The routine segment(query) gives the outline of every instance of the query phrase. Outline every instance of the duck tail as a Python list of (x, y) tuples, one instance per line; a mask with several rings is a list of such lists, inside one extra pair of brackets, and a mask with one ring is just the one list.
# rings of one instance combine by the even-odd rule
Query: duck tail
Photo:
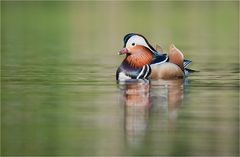
[(185, 59), (184, 60), (183, 65), (184, 63), (184, 68), (185, 68), (193, 61)]
[(185, 70), (186, 70), (190, 73), (199, 72), (201, 71), (191, 69), (189, 68), (185, 68)]

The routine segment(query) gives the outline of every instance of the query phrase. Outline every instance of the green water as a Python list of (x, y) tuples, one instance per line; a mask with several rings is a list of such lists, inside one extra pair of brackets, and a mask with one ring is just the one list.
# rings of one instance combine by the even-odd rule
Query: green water
[[(144, 155), (148, 156), (153, 155), (192, 155), (226, 155), (239, 155), (239, 10), (239, 2), (113, 2), (14, 2), (1, 1), (1, 156), (68, 155), (100, 155), (105, 156), (122, 155), (135, 156)], [(201, 71), (190, 75), (187, 80), (161, 80), (150, 82), (137, 82), (126, 84), (117, 84), (115, 80), (115, 72), (122, 59), (117, 53), (123, 46), (122, 39), (125, 34), (131, 32), (143, 33), (152, 45), (160, 44), (166, 52), (169, 44), (173, 43), (184, 52), (185, 57), (193, 61), (191, 68)]]

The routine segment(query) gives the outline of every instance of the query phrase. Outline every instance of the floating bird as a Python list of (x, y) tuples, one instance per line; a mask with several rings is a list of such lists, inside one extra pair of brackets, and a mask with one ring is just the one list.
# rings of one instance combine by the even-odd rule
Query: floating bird
[(157, 45), (156, 50), (152, 47), (144, 36), (139, 34), (134, 33), (130, 33), (126, 35), (123, 40), (124, 42), (124, 48), (119, 51), (119, 55), (125, 54), (126, 56), (122, 63), (118, 68), (116, 74), (116, 80), (123, 81), (131, 79), (171, 79), (182, 78), (188, 75), (189, 69), (185, 68), (190, 64), (191, 61), (185, 59), (183, 54), (174, 44), (170, 44), (168, 54), (163, 54), (163, 51), (161, 47)]

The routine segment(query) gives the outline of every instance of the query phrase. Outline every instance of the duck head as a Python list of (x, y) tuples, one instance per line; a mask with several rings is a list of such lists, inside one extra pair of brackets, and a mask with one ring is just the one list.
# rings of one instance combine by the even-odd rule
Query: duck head
[(130, 33), (126, 35), (125, 36), (123, 40), (124, 42), (124, 47), (123, 49), (119, 51), (119, 55), (121, 55), (125, 54), (126, 56), (125, 60), (123, 61), (128, 63), (130, 63), (128, 64), (135, 68), (140, 68), (147, 64), (150, 64), (154, 56), (157, 52), (156, 51), (148, 42), (145, 37), (139, 34), (131, 33)]

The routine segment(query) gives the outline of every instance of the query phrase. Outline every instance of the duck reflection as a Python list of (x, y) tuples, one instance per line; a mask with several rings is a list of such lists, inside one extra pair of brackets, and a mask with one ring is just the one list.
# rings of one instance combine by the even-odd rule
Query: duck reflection
[(177, 116), (177, 110), (183, 99), (183, 93), (184, 85), (182, 79), (175, 80), (162, 80), (152, 81), (151, 83), (147, 80), (132, 80), (119, 84), (121, 91), (121, 97), (120, 102), (124, 107), (124, 127), (127, 139), (128, 142), (136, 144), (140, 144), (144, 138), (149, 119), (151, 114), (155, 113), (159, 113), (161, 117), (161, 114), (168, 117), (168, 128), (171, 132), (175, 130), (174, 126), (174, 122)]
[(152, 103), (153, 109), (152, 107), (152, 112), (156, 112), (160, 114), (161, 118), (165, 118), (161, 116), (162, 115), (167, 115), (168, 121), (168, 131), (173, 132), (175, 131), (175, 120), (178, 116), (178, 112), (177, 112), (179, 107), (182, 103), (184, 96), (184, 80), (182, 79), (177, 79), (175, 80), (159, 80), (151, 82), (151, 97)]

